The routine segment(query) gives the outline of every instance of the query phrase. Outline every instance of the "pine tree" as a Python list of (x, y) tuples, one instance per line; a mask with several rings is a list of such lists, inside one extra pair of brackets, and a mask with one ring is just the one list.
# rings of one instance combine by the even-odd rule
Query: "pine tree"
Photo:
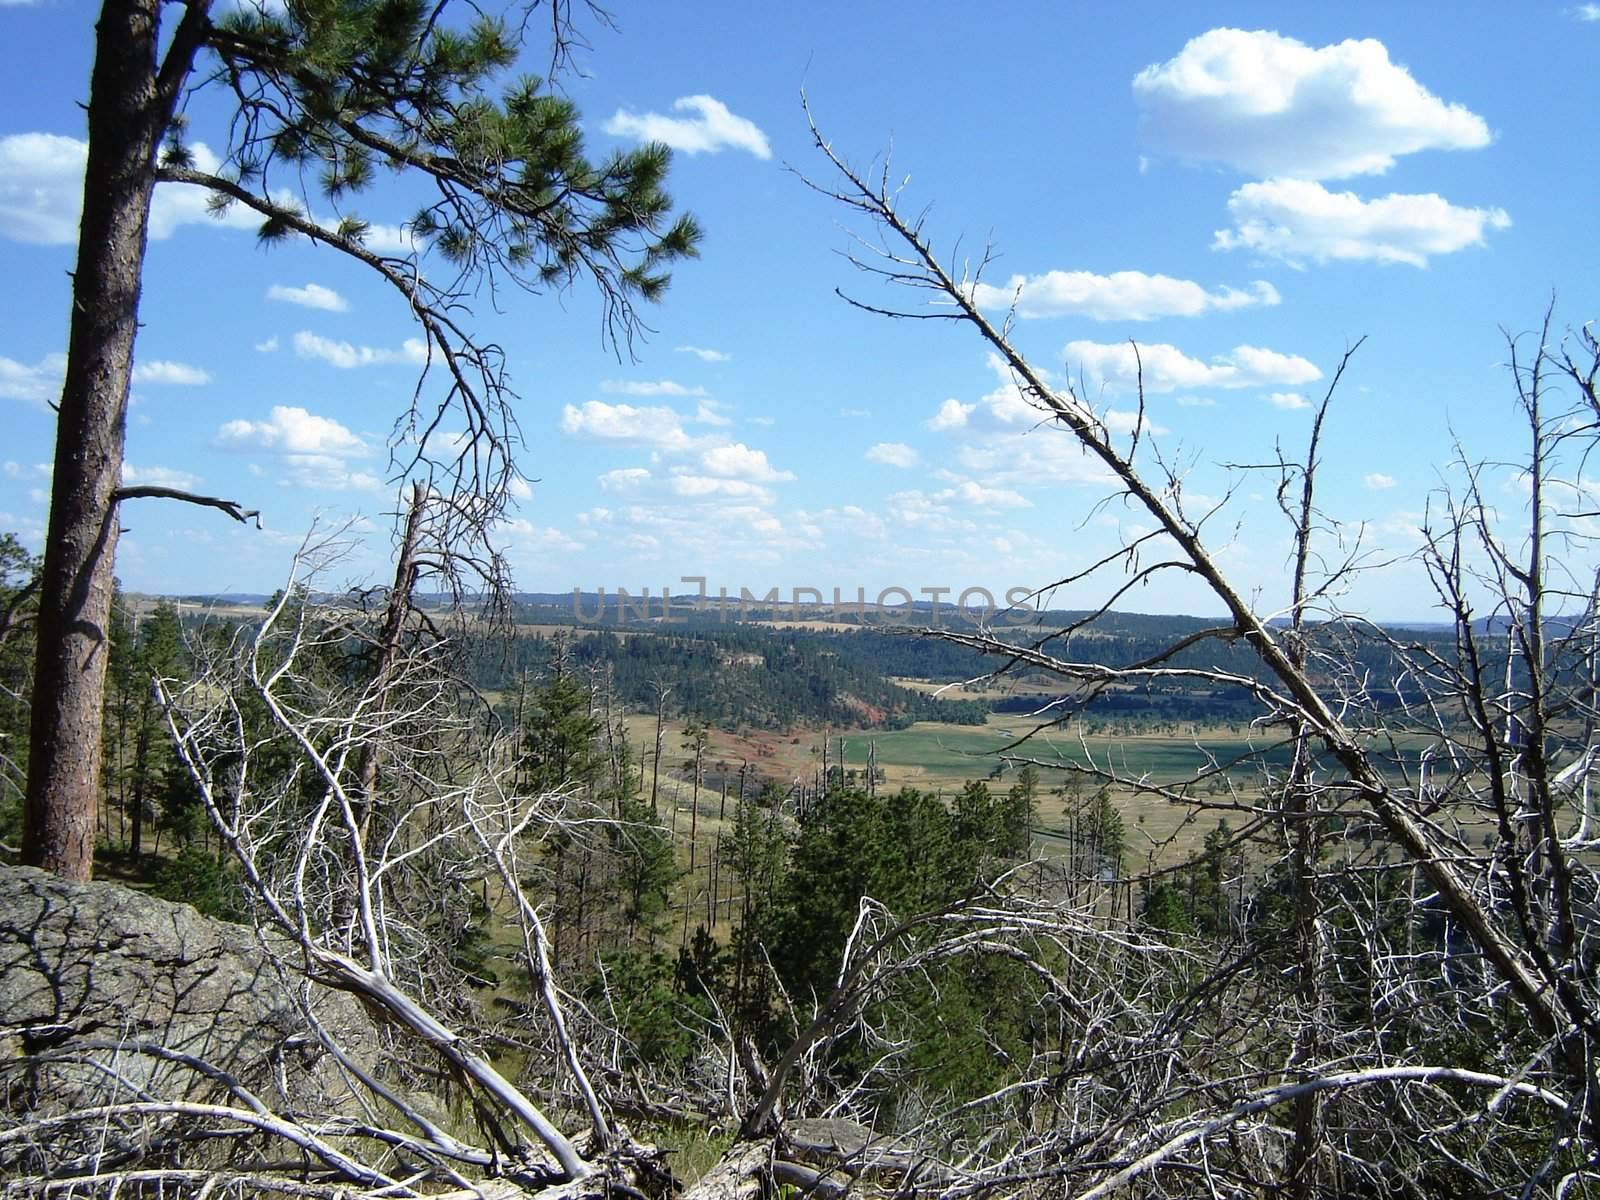
[(12, 533), (0, 534), (0, 840), (13, 845), (20, 824), (21, 804), (27, 764), (27, 718), (31, 694), (31, 673), (39, 564)]
[[(483, 283), (544, 291), (589, 279), (601, 290), (609, 336), (625, 342), (637, 328), (635, 304), (660, 298), (671, 261), (694, 253), (700, 231), (689, 217), (674, 217), (663, 186), (670, 153), (654, 144), (595, 163), (585, 155), (574, 106), (531, 77), (494, 89), (519, 52), (515, 29), (476, 8), (407, 0), (298, 0), (284, 8), (246, 5), (213, 11), (213, 0), (182, 0), (174, 28), (162, 30), (160, 0), (103, 0), (88, 101), (85, 187), (41, 586), (22, 854), (26, 862), (81, 880), (92, 873), (109, 621), (120, 502), (156, 495), (205, 503), (243, 521), (249, 515), (235, 502), (164, 489), (122, 487), (123, 445), (152, 197), (158, 182), (208, 188), (218, 208), (240, 205), (259, 215), (264, 240), (303, 236), (356, 260), (394, 285), (420, 324), (443, 380), (442, 399), (398, 422), (399, 472), (427, 477), (432, 488), (475, 496), (457, 510), (480, 534), (501, 511), (517, 470), (508, 455), (516, 430), (498, 349), (475, 342), (459, 325), (459, 302)], [(349, 205), (382, 168), (420, 175), (436, 198), (409, 221), (420, 250), (443, 260), (424, 272), (416, 258), (380, 255), (364, 243), (369, 226)], [(201, 92), (232, 105), (221, 168), (204, 171), (186, 145), (183, 108)], [(432, 453), (433, 431), (464, 429), (470, 447)], [(286, 194), (315, 196), (337, 215), (331, 222), (282, 199)]]

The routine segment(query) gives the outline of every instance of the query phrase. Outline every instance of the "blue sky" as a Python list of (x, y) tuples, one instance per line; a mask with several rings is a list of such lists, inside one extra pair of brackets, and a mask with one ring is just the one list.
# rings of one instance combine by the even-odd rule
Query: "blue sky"
[[(1221, 558), (1267, 610), (1282, 603), (1287, 534), (1266, 479), (1227, 467), (1300, 451), (1339, 356), (1365, 335), (1330, 413), (1321, 495), (1328, 514), (1391, 566), (1353, 581), (1342, 603), (1377, 617), (1425, 616), (1432, 593), (1404, 558), (1457, 439), (1474, 459), (1516, 453), (1504, 333), (1533, 327), (1554, 293), (1561, 329), (1600, 317), (1592, 141), (1600, 9), (1592, 5), (796, 5), (618, 5), (616, 32), (594, 27), (567, 86), (595, 152), (654, 136), (677, 146), (671, 191), (706, 227), (702, 259), (681, 265), (633, 360), (608, 352), (591, 294), (480, 297), (474, 327), (509, 351), (530, 488), (502, 535), (522, 589), (721, 586), (832, 591), (1035, 586), (1070, 573), (1143, 529), (1063, 435), (1040, 427), (970, 330), (940, 322), (890, 322), (849, 309), (834, 291), (871, 292), (842, 256), (861, 229), (798, 178), (828, 179), (798, 101), (802, 88), (833, 146), (858, 166), (889, 159), (939, 250), (970, 259), (996, 251), (978, 294), (999, 318), (1016, 301), (1015, 343), (1057, 378), (1070, 373), (1111, 423), (1131, 421), (1127, 340), (1141, 344), (1151, 431), (1196, 503), (1231, 495), (1211, 525)], [(118, 573), (129, 590), (171, 592), (272, 590), (309, 525), (359, 517), (367, 541), (342, 568), (349, 580), (382, 575), (394, 502), (386, 442), (415, 385), (418, 330), (390, 288), (330, 251), (296, 244), (259, 247), (245, 224), (207, 218), (202, 196), (162, 190), (154, 217), (127, 453), (130, 480), (193, 487), (262, 509), (265, 531), (246, 530), (207, 510), (145, 501), (128, 507)], [(0, 524), (36, 546), (42, 533), (75, 227), (93, 8), (73, 0), (0, 0), (0, 254), (8, 295), (0, 338)], [(1139, 589), (1123, 608), (1207, 612), (1215, 606), (1175, 581)], [(400, 187), (364, 194), (359, 212), (398, 241), (408, 197)], [(222, 147), (221, 113), (201, 97), (191, 106), (193, 141)], [(1505, 515), (1514, 521), (1521, 496), (1505, 487)]]

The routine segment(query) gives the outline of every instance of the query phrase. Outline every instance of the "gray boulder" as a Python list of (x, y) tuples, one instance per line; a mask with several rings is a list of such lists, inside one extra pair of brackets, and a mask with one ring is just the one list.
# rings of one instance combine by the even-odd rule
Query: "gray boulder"
[[(339, 1064), (313, 1032), (299, 1001), (302, 980), (280, 969), (252, 929), (204, 917), (189, 906), (167, 902), (111, 883), (75, 884), (34, 869), (0, 866), (0, 1104), (18, 1116), (134, 1099), (231, 1101), (220, 1071), (251, 1089), (268, 1107), (328, 1113), (351, 1103)], [(374, 1062), (379, 1041), (369, 1017), (352, 997), (317, 989), (316, 1018), (357, 1061)]]

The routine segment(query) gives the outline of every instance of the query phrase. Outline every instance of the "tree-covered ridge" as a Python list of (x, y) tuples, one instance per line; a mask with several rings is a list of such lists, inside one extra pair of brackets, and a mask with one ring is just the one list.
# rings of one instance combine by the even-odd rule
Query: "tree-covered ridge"
[[(792, 726), (897, 727), (920, 720), (979, 725), (987, 712), (1065, 716), (1084, 710), (1098, 717), (1158, 723), (1248, 722), (1258, 700), (1252, 690), (1269, 676), (1245, 640), (1222, 635), (1212, 620), (1174, 615), (1057, 612), (1034, 625), (989, 631), (1023, 656), (1013, 663), (979, 649), (971, 628), (831, 628), (689, 619), (680, 625), (646, 621), (567, 626), (573, 634), (540, 632), (479, 653), (476, 677), (487, 688), (510, 689), (523, 671), (541, 674), (560, 652), (584, 670), (606, 664), (622, 703), (636, 711), (653, 711), (660, 686), (673, 688), (673, 711), (728, 728), (786, 729)], [(1311, 673), (1355, 673), (1361, 680), (1360, 703), (1376, 712), (1396, 707), (1407, 685), (1411, 654), (1441, 656), (1450, 650), (1453, 635), (1437, 630), (1332, 625), (1309, 625), (1304, 633)], [(1120, 671), (1146, 664), (1172, 668), (1172, 675), (1142, 683), (1061, 689), (1058, 677), (1029, 663), (1028, 653)], [(900, 686), (899, 679), (995, 685), (981, 701), (956, 687), (935, 696)], [(1484, 634), (1484, 645), (1491, 653), (1504, 654), (1505, 635)], [(520, 617), (549, 617), (553, 610), (523, 608)]]
[(524, 672), (537, 679), (551, 672), (559, 658), (575, 673), (605, 668), (620, 704), (633, 711), (654, 711), (659, 688), (670, 689), (672, 713), (727, 728), (788, 729), (794, 727), (896, 727), (924, 720), (981, 725), (990, 710), (983, 702), (934, 698), (894, 683), (848, 639), (752, 627), (676, 633), (599, 631), (579, 636), (534, 634), (515, 637), (506, 647), (485, 647), (476, 660), (475, 675), (486, 687), (513, 689)]

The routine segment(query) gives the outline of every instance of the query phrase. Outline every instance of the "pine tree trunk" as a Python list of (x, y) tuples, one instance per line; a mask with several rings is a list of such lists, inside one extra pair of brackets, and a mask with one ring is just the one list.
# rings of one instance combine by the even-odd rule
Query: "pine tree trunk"
[(96, 51), (88, 110), (88, 152), (66, 371), (60, 406), (50, 511), (41, 585), (22, 854), (24, 862), (79, 881), (91, 878), (102, 747), (102, 717), (115, 551), (118, 533), (115, 491), (120, 485), (127, 404), (157, 149), (167, 120), (168, 102), (156, 90), (157, 0), (106, 0), (96, 27)]
[(146, 781), (150, 736), (150, 726), (147, 718), (142, 722), (137, 736), (133, 786), (129, 851), (135, 860), (142, 854), (143, 815), (146, 797)]

